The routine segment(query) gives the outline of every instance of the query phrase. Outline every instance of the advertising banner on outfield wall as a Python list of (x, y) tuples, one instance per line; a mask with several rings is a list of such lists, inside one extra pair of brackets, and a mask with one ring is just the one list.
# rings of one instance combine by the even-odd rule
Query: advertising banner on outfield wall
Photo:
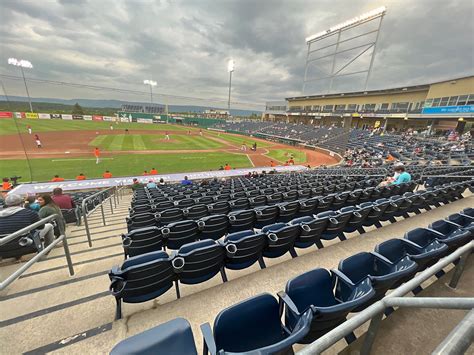
[(153, 123), (153, 120), (140, 118), (138, 118), (137, 117), (136, 122), (140, 123), (151, 124)]
[(73, 116), (69, 114), (62, 114), (61, 116), (63, 120), (72, 120), (73, 118)]
[(72, 115), (73, 120), (83, 120), (83, 115)]
[(109, 116), (103, 116), (103, 121), (109, 121), (107, 122), (115, 121), (115, 117)]
[(0, 111), (0, 118), (11, 118), (13, 117), (13, 113), (12, 112), (8, 112)]
[(25, 116), (24, 112), (14, 112), (14, 117), (17, 118), (25, 118)]
[(61, 114), (51, 114), (51, 118), (54, 119), (61, 119)]
[(93, 115), (92, 118), (92, 120), (97, 121), (103, 121), (103, 116)]
[(83, 119), (86, 120), (91, 121), (92, 120), (92, 116), (90, 115), (83, 115)]
[(123, 122), (131, 122), (131, 117), (130, 119), (127, 117), (120, 117), (120, 121)]
[(50, 114), (40, 113), (38, 115), (40, 120), (41, 119), (50, 119), (51, 117), (51, 115)]
[(36, 113), (26, 112), (25, 115), (26, 118), (33, 119), (38, 119), (38, 114)]

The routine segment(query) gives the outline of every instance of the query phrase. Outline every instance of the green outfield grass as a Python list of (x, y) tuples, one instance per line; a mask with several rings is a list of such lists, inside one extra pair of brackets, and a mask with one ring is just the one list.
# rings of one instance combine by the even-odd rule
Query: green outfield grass
[[(64, 131), (83, 130), (90, 130), (109, 129), (111, 122), (115, 130), (121, 130), (127, 128), (133, 133), (133, 130), (157, 130), (180, 131), (188, 129), (187, 127), (177, 126), (178, 125), (158, 124), (128, 123), (120, 123), (117, 125), (112, 122), (91, 121), (71, 120), (33, 119), (15, 119), (20, 133), (27, 133), (27, 127), (29, 124), (34, 132)], [(13, 119), (0, 119), (0, 135), (18, 134), (17, 129)]]
[(307, 162), (306, 161), (306, 154), (305, 152), (293, 149), (275, 149), (266, 154), (265, 155), (272, 159), (273, 159), (277, 160), (281, 162), (285, 162), (289, 159), (291, 155), (294, 157), (295, 164), (299, 164)]
[(25, 160), (0, 160), (0, 170), (4, 175), (8, 171), (8, 177), (16, 175), (22, 176), (21, 182), (36, 181), (48, 181), (56, 174), (66, 179), (74, 179), (79, 173), (83, 173), (89, 178), (100, 178), (105, 170), (110, 170), (114, 176), (120, 176), (141, 175), (144, 170), (149, 170), (154, 167), (158, 170), (159, 174), (185, 172), (217, 170), (222, 165), (228, 163), (234, 168), (241, 168), (252, 167), (246, 155), (216, 152), (208, 153), (195, 153), (179, 154), (175, 153), (165, 154), (122, 154), (104, 158), (98, 165), (93, 158), (61, 158), (35, 159), (29, 160), (34, 174), (31, 180), (29, 170)]
[(195, 135), (190, 136), (186, 135), (174, 135), (170, 133), (170, 141), (166, 141), (163, 134), (141, 134), (99, 135), (94, 140), (89, 143), (89, 146), (98, 147), (107, 151), (129, 151), (133, 150), (137, 151), (142, 150), (201, 150), (218, 149), (224, 146), (220, 143), (208, 138)]
[(207, 130), (206, 133), (216, 137), (225, 141), (240, 148), (244, 141), (249, 149), (252, 146), (254, 142), (257, 142), (257, 148), (265, 148), (270, 147), (275, 144), (268, 142), (257, 141), (252, 137), (244, 135), (240, 136), (232, 135), (225, 133)]

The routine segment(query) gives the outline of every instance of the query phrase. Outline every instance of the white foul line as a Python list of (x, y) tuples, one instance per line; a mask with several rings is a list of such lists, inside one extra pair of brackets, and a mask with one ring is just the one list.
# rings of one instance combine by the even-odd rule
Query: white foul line
[[(82, 158), (77, 159), (71, 158), (73, 159), (54, 159), (50, 160), (53, 162), (70, 161), (96, 161), (96, 158), (86, 158), (80, 159)], [(99, 162), (100, 161), (105, 160), (114, 160), (114, 158), (100, 158)]]
[(255, 166), (253, 162), (247, 153), (246, 155), (252, 166), (252, 167), (256, 167)]

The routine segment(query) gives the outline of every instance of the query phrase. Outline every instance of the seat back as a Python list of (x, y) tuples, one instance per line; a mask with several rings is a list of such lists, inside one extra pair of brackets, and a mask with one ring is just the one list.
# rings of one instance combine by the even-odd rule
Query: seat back
[(178, 276), (179, 282), (186, 284), (197, 284), (210, 279), (220, 272), (221, 269), (224, 265), (225, 249), (213, 240), (203, 240), (190, 243), (181, 247), (172, 261), (173, 267)]
[(200, 235), (199, 237), (201, 240), (206, 239), (211, 239), (215, 240), (219, 239), (225, 235), (230, 227), (230, 223), (228, 217), (225, 215), (211, 215), (201, 219), (197, 222), (200, 230)]
[(338, 269), (346, 275), (355, 285), (373, 273), (374, 267), (374, 256), (370, 253), (366, 252), (362, 252), (351, 256), (345, 259), (340, 261)]
[(259, 207), (255, 208), (256, 218), (255, 228), (261, 228), (265, 226), (273, 223), (277, 220), (279, 212), (279, 207), (275, 205), (271, 205), (273, 206), (267, 206)]
[(172, 208), (159, 212), (155, 214), (158, 225), (163, 226), (165, 226), (171, 223), (182, 221), (184, 218), (183, 210), (175, 207), (176, 208)]
[(126, 234), (122, 235), (122, 242), (124, 249), (125, 254), (131, 257), (155, 251), (162, 250), (164, 244), (162, 232), (160, 228), (153, 226), (155, 227), (148, 227), (134, 230)]
[(285, 338), (285, 334), (282, 327), (279, 315), (279, 306), (277, 301), (271, 294), (262, 294), (241, 302), (224, 310), (219, 313), (214, 322), (214, 335), (217, 351), (222, 350), (226, 352), (246, 352), (270, 345), (279, 342)]
[(294, 244), (300, 233), (300, 225), (287, 225), (283, 223), (277, 223), (272, 225), (262, 228), (262, 233), (266, 233), (268, 240), (268, 244), (265, 248), (263, 254), (265, 257), (274, 258), (279, 257), (283, 255), (288, 252), (294, 253)]
[(197, 204), (190, 207), (183, 209), (183, 213), (186, 219), (197, 220), (204, 217), (209, 215), (209, 212), (207, 206), (203, 204)]
[(263, 250), (267, 244), (266, 234), (262, 233), (255, 233), (250, 230), (228, 234), (224, 240), (223, 244), (226, 249), (225, 267), (234, 270), (238, 270), (246, 268), (252, 265), (262, 257)]
[(256, 215), (254, 210), (242, 210), (238, 211), (229, 212), (228, 217), (231, 225), (229, 231), (231, 233), (244, 230), (253, 229), (256, 221)]
[(178, 249), (185, 244), (193, 242), (197, 240), (199, 236), (199, 229), (196, 221), (188, 220), (168, 224), (166, 227), (162, 228), (162, 233), (165, 239), (165, 246), (170, 249)]

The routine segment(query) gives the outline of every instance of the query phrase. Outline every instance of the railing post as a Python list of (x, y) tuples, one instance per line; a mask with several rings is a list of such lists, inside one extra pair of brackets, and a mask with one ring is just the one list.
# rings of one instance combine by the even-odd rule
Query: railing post
[(74, 271), (71, 257), (66, 235), (64, 231), (64, 233), (63, 246), (69, 270), (70, 276), (72, 276), (74, 275)]
[(467, 252), (462, 255), (461, 255), (460, 259), (455, 268), (455, 270), (451, 280), (448, 286), (454, 289), (456, 288), (459, 280), (464, 270), (465, 265), (471, 253), (471, 251), (467, 251)]
[(84, 225), (86, 233), (86, 234), (88, 241), (89, 247), (92, 247), (92, 244), (90, 232), (88, 222), (87, 216), (87, 212), (86, 210), (84, 214), (83, 212)]
[(379, 327), (383, 317), (383, 312), (382, 312), (373, 316), (370, 323), (369, 328), (366, 334), (365, 333), (365, 337), (360, 354), (363, 355), (369, 355), (371, 352), (372, 347), (375, 339), (377, 335)]
[(102, 202), (100, 205), (102, 217), (104, 227), (106, 224), (106, 223), (103, 204)]
[(110, 206), (111, 214), (113, 214), (113, 204), (112, 200), (114, 199), (114, 195), (111, 195), (109, 198)]

